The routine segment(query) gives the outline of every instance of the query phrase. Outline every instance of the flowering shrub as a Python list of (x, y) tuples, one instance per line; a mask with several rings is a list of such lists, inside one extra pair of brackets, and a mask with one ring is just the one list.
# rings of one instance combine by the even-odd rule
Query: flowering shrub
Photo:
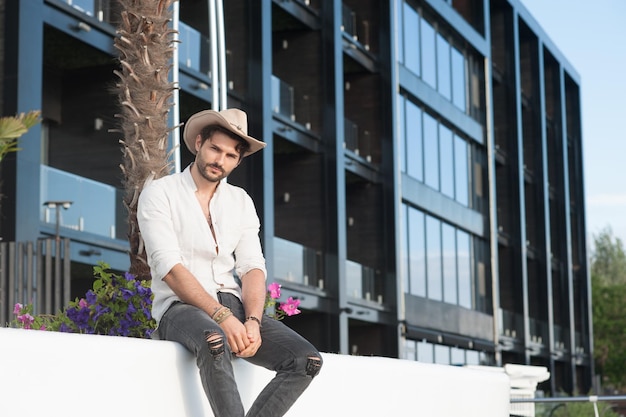
[[(156, 327), (156, 323), (151, 314), (152, 294), (149, 280), (137, 280), (135, 276), (127, 272), (121, 276), (110, 272), (108, 263), (100, 262), (93, 268), (96, 279), (92, 289), (88, 290), (84, 298), (72, 300), (65, 309), (53, 315), (48, 314), (32, 315), (33, 305), (15, 304), (13, 313), (15, 317), (11, 324), (18, 328), (57, 331), (73, 333), (94, 334), (143, 338), (149, 338)], [(268, 285), (265, 302), (266, 315), (278, 320), (302, 313), (299, 309), (300, 300), (289, 297), (285, 302), (277, 302), (281, 295), (281, 285), (274, 283)]]
[(268, 284), (265, 302), (265, 309), (267, 315), (278, 320), (282, 320), (286, 316), (291, 316), (299, 314), (301, 312), (298, 308), (300, 304), (300, 300), (289, 297), (285, 302), (277, 303), (277, 301), (281, 296), (281, 285), (275, 282)]
[(14, 327), (77, 333), (149, 338), (157, 325), (151, 314), (152, 294), (150, 287), (150, 281), (136, 279), (134, 275), (127, 272), (122, 276), (110, 272), (107, 263), (100, 262), (94, 268), (95, 279), (92, 290), (88, 290), (84, 298), (74, 300), (62, 311), (54, 315), (45, 315), (31, 316), (32, 305), (24, 306), (16, 303), (14, 310), (16, 317), (13, 322)]

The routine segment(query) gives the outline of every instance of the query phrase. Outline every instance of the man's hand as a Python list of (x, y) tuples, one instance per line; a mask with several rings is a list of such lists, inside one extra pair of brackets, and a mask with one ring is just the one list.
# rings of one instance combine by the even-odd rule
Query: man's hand
[(228, 344), (234, 354), (239, 357), (251, 357), (255, 355), (261, 344), (261, 339), (259, 325), (255, 322), (248, 321), (244, 326), (236, 317), (232, 316), (222, 322), (220, 325), (226, 336)]
[(260, 333), (260, 328), (258, 323), (251, 320), (245, 321), (244, 327), (246, 328), (249, 345), (244, 350), (240, 351), (237, 355), (239, 357), (250, 357), (254, 356), (261, 345), (262, 341)]

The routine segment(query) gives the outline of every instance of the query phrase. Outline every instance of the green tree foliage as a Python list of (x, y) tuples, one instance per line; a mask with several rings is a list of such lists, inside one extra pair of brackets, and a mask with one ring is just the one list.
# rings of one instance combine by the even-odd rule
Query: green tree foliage
[(32, 111), (12, 117), (4, 117), (0, 118), (0, 163), (9, 152), (18, 152), (18, 141), (20, 137), (26, 133), (29, 129), (40, 121), (40, 111)]
[[(540, 414), (543, 415), (555, 417), (591, 417), (595, 415), (594, 404), (590, 402), (568, 402), (555, 406), (550, 404), (550, 412), (547, 414)], [(619, 414), (612, 410), (610, 404), (599, 402), (597, 406), (599, 416), (608, 417), (619, 417)]]
[(626, 258), (622, 242), (619, 238), (614, 237), (610, 228), (606, 228), (601, 233), (594, 237), (594, 249), (591, 268), (594, 341), (596, 372), (602, 376), (604, 383), (614, 389), (621, 390), (626, 389)]

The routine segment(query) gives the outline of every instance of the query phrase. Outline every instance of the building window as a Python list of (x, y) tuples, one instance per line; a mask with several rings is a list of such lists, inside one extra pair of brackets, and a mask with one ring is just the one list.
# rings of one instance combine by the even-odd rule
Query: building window
[(467, 114), (467, 93), (468, 89), (467, 64), (467, 58), (463, 50), (457, 46), (449, 31), (445, 31), (424, 17), (423, 10), (418, 8), (407, 1), (399, 0), (396, 19), (398, 28), (396, 32), (398, 61), (438, 92), (463, 112)]
[(468, 141), (450, 128), (440, 122), (413, 102), (400, 94), (398, 98), (399, 127), (401, 170), (410, 177), (429, 186), (466, 207), (470, 207), (471, 196), (470, 191), (471, 175), (470, 171), (472, 154), (470, 145)]
[(448, 364), (457, 366), (466, 365), (493, 365), (495, 362), (493, 355), (485, 352), (458, 347), (449, 346), (437, 344), (424, 340), (405, 339), (405, 359), (427, 363), (431, 363)]
[(471, 234), (453, 225), (431, 216), (406, 203), (403, 207), (403, 216), (406, 220), (401, 240), (402, 246), (402, 265), (399, 271), (402, 275), (403, 289), (405, 293), (412, 295), (480, 311), (489, 311), (489, 303), (490, 295), (487, 288), (485, 265), (487, 258), (486, 243), (479, 239), (473, 238)]

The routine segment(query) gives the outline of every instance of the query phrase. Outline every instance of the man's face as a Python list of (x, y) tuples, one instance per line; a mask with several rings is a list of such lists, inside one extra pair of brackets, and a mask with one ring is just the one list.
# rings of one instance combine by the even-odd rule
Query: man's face
[(213, 182), (218, 182), (229, 175), (239, 164), (241, 160), (240, 154), (236, 149), (238, 142), (222, 132), (216, 131), (210, 138), (203, 142), (200, 134), (196, 138), (196, 157), (195, 164), (201, 176), (208, 181)]

